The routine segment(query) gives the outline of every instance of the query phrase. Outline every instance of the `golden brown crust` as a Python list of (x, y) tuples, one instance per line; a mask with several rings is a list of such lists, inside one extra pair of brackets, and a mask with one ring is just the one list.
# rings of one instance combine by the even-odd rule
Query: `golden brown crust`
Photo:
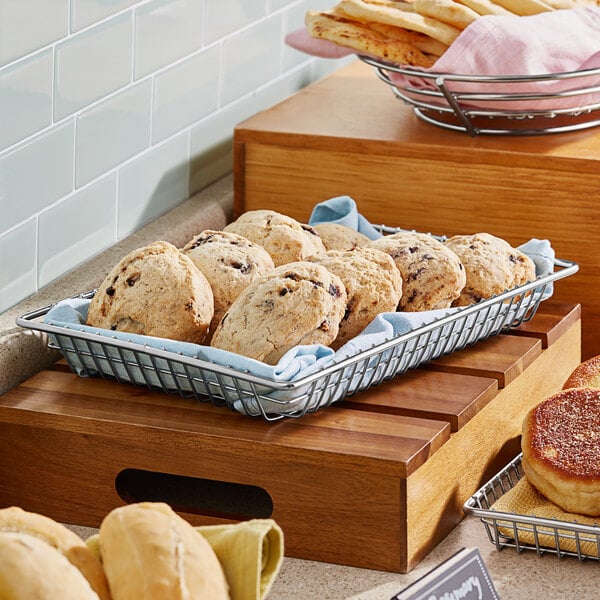
[(548, 398), (530, 411), (524, 420), (522, 435), (523, 467), (530, 482), (551, 501), (567, 511), (594, 516), (600, 515), (600, 390), (585, 388), (572, 388), (560, 392)]
[(0, 532), (7, 532), (28, 534), (45, 542), (63, 554), (68, 561), (82, 573), (101, 600), (110, 600), (110, 594), (106, 578), (100, 562), (79, 536), (63, 525), (44, 515), (26, 511), (18, 507), (9, 507), (0, 510)]
[(428, 68), (434, 64), (436, 58), (428, 56), (410, 43), (390, 38), (361, 24), (331, 13), (322, 13), (315, 11), (309, 11), (306, 16), (305, 23), (309, 34), (314, 38), (327, 40), (352, 49), (360, 53), (377, 57), (392, 63)]
[(575, 388), (579, 387), (600, 388), (600, 355), (591, 358), (579, 365), (571, 374), (564, 384), (563, 389)]
[(180, 517), (165, 503), (144, 502), (116, 508), (104, 518), (99, 531), (99, 548), (114, 600), (183, 600), (191, 598), (210, 598), (216, 600), (229, 600), (228, 585), (217, 557), (208, 542), (186, 521)]
[(82, 573), (56, 548), (37, 536), (26, 533), (0, 531), (0, 596), (3, 600), (30, 599), (93, 600), (99, 599)]

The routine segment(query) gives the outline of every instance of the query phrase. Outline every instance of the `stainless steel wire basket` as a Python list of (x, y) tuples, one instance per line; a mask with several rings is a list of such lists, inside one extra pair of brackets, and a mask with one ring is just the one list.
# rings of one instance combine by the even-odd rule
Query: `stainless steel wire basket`
[[(228, 407), (250, 416), (261, 416), (270, 421), (285, 417), (301, 417), (428, 362), (505, 331), (531, 319), (554, 281), (577, 273), (578, 265), (571, 261), (556, 259), (553, 273), (473, 305), (459, 309), (433, 322), (337, 361), (335, 356), (331, 363), (312, 374), (290, 381), (276, 381), (228, 366), (173, 352), (162, 348), (115, 338), (109, 330), (103, 335), (82, 330), (79, 326), (59, 326), (42, 322), (52, 305), (33, 311), (16, 318), (19, 326), (44, 332), (49, 335), (49, 345), (60, 350), (73, 371), (83, 376), (97, 376), (140, 385)], [(90, 290), (79, 298), (91, 298), (95, 292)]]
[(520, 553), (527, 551), (534, 551), (540, 556), (547, 554), (555, 554), (558, 558), (575, 557), (582, 561), (588, 559), (598, 561), (600, 554), (600, 524), (593, 526), (554, 519), (543, 518), (527, 515), (496, 511), (491, 508), (496, 501), (515, 486), (524, 475), (521, 463), (522, 455), (520, 454), (472, 496), (464, 505), (464, 512), (468, 515), (479, 517), (485, 528), (490, 542), (499, 550), (506, 548), (514, 548)]
[(374, 68), (378, 77), (389, 86), (397, 98), (412, 106), (415, 114), (423, 121), (450, 130), (465, 132), (472, 136), (481, 134), (498, 135), (538, 135), (576, 131), (600, 125), (600, 68), (569, 72), (523, 76), (482, 76), (436, 73), (409, 67), (402, 67), (365, 56), (359, 56), (361, 60)]

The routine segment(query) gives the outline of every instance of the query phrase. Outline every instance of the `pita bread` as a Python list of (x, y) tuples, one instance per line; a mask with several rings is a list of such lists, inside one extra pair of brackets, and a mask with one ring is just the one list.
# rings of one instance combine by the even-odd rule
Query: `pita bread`
[(328, 40), (353, 49), (360, 53), (371, 55), (393, 63), (427, 68), (433, 65), (435, 57), (428, 56), (410, 43), (387, 38), (383, 35), (367, 27), (363, 24), (354, 22), (339, 16), (327, 12), (307, 11), (305, 22), (308, 33), (315, 38)]
[(380, 33), (389, 39), (394, 39), (410, 43), (423, 52), (427, 54), (439, 57), (447, 50), (449, 46), (422, 33), (415, 31), (410, 31), (403, 28), (393, 26), (382, 23), (371, 22), (364, 25), (368, 26), (368, 28)]
[(413, 4), (416, 11), (423, 15), (433, 17), (439, 20), (462, 30), (479, 18), (480, 15), (468, 7), (458, 3), (453, 0), (415, 0)]
[(494, 3), (490, 0), (458, 0), (458, 2), (470, 8), (476, 12), (481, 16), (486, 15), (508, 15), (513, 14), (504, 8)]
[(597, 4), (596, 0), (542, 0), (547, 4), (554, 9), (570, 9), (585, 6), (596, 6)]
[(552, 7), (541, 0), (493, 0), (494, 3), (519, 16), (527, 16), (549, 11), (553, 10)]
[(457, 38), (461, 30), (437, 19), (419, 14), (414, 9), (409, 3), (397, 2), (392, 4), (376, 2), (366, 2), (362, 0), (341, 0), (337, 6), (344, 14), (362, 22), (377, 22), (404, 28), (408, 30), (421, 32), (437, 40), (449, 45)]

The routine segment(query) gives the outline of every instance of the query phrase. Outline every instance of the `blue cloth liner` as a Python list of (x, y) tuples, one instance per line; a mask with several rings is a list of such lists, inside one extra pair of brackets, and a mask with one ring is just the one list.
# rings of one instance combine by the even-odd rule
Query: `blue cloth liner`
[[(97, 336), (99, 341), (122, 340), (204, 361), (243, 373), (247, 373), (275, 382), (295, 382), (318, 372), (328, 366), (428, 324), (462, 309), (449, 309), (412, 313), (400, 312), (379, 314), (361, 333), (335, 352), (331, 348), (320, 345), (298, 346), (289, 350), (274, 366), (224, 350), (185, 342), (95, 328), (85, 325), (90, 299), (74, 298), (60, 301), (46, 314), (45, 322), (54, 326), (91, 333)], [(348, 196), (339, 196), (314, 206), (309, 223), (338, 222), (361, 232), (372, 240), (382, 236), (357, 209), (356, 203)], [(241, 388), (248, 390), (248, 400), (234, 402), (232, 407), (246, 414), (288, 414), (305, 409), (310, 400), (302, 389), (292, 390), (289, 396), (283, 391), (267, 390), (266, 405), (257, 406), (254, 399), (255, 389), (244, 383)], [(155, 365), (150, 362), (147, 369), (116, 367), (107, 360), (82, 359), (70, 355), (71, 364), (80, 375), (97, 371), (136, 383), (169, 387), (169, 376), (154, 375), (153, 370)], [(532, 239), (518, 248), (535, 261), (537, 277), (548, 275), (554, 272), (554, 252), (548, 240)], [(170, 387), (175, 390), (185, 388), (188, 371), (184, 369)], [(109, 348), (108, 353), (122, 361), (123, 353)], [(320, 403), (341, 400), (326, 394)], [(552, 286), (548, 285), (543, 296), (544, 300), (552, 295)], [(217, 391), (222, 382), (215, 375), (213, 383)], [(71, 337), (71, 343), (77, 346), (85, 344)], [(376, 368), (384, 368), (385, 361), (377, 361), (383, 365)], [(352, 384), (347, 391), (354, 391)]]

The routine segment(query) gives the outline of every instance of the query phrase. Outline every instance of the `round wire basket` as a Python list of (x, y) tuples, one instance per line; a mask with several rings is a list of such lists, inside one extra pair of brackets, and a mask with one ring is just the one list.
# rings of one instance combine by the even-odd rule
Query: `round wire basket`
[(465, 132), (472, 136), (481, 134), (500, 135), (539, 135), (577, 131), (600, 125), (600, 68), (569, 72), (523, 76), (484, 76), (449, 74), (421, 70), (417, 68), (403, 67), (365, 56), (359, 56), (361, 60), (374, 68), (377, 75), (383, 82), (389, 85), (397, 98), (412, 106), (415, 114), (423, 121), (450, 130)]

